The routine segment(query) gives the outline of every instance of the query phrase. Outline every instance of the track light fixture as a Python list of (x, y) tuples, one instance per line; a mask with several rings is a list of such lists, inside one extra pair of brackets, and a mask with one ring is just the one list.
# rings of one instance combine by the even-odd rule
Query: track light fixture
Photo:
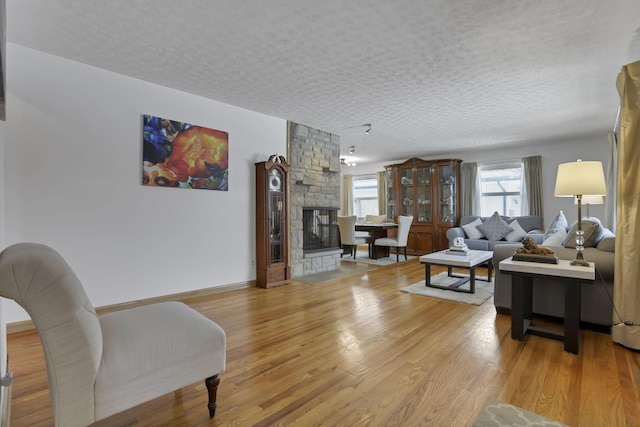
[(350, 166), (356, 166), (356, 163), (354, 162), (349, 162), (344, 158), (340, 158), (340, 163), (341, 165)]
[(365, 128), (364, 132), (366, 133), (364, 134), (369, 134), (371, 132), (372, 128), (372, 123), (368, 123), (360, 125), (344, 128), (347, 129), (354, 129), (363, 127)]
[(349, 152), (351, 154), (355, 154), (356, 150), (356, 146), (351, 146), (347, 148), (349, 149)]

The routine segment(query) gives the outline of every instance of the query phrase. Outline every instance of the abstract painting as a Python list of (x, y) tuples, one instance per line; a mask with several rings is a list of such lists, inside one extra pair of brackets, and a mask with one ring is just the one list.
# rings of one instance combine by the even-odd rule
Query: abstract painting
[(228, 191), (228, 133), (226, 132), (150, 115), (143, 115), (143, 164), (142, 183), (146, 186), (157, 186)]

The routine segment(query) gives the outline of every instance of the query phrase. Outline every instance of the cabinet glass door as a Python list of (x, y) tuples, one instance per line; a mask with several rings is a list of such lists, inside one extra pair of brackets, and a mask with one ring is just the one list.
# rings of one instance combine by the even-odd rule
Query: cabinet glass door
[(417, 181), (416, 185), (417, 195), (416, 205), (417, 217), (414, 218), (414, 221), (423, 222), (431, 222), (433, 209), (432, 206), (432, 186), (431, 182), (432, 178), (431, 167), (423, 167), (417, 169)]
[(439, 184), (440, 222), (446, 222), (455, 223), (458, 219), (456, 214), (457, 210), (456, 207), (457, 195), (456, 168), (452, 165), (446, 165), (444, 166), (440, 166), (439, 172), (440, 180)]
[(386, 184), (387, 188), (386, 195), (386, 217), (387, 221), (394, 221), (395, 215), (395, 197), (394, 174), (394, 170), (388, 170), (386, 173)]
[(405, 216), (412, 216), (414, 212), (414, 199), (415, 195), (414, 190), (414, 169), (400, 169), (400, 198), (402, 205), (399, 214)]

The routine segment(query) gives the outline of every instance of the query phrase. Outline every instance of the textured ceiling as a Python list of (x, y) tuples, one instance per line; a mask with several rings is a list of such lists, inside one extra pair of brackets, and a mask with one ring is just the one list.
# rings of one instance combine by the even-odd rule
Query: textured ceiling
[[(7, 0), (7, 38), (9, 42), (265, 114), (297, 122), (340, 135), (343, 154), (351, 144), (358, 147), (353, 160), (363, 163), (399, 160), (414, 156), (432, 156), (464, 150), (600, 135), (604, 138), (615, 122), (618, 99), (614, 80), (623, 65), (640, 59), (640, 0), (321, 0)], [(365, 135), (364, 123), (373, 123), (371, 134)]]

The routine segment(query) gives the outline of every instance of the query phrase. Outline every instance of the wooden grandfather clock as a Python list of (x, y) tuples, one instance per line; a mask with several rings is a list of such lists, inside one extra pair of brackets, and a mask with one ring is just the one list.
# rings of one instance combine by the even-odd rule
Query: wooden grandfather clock
[(256, 249), (257, 285), (264, 288), (268, 288), (288, 283), (290, 279), (290, 271), (288, 255), (288, 206), (287, 187), (289, 166), (283, 156), (271, 155), (268, 161), (256, 163)]

